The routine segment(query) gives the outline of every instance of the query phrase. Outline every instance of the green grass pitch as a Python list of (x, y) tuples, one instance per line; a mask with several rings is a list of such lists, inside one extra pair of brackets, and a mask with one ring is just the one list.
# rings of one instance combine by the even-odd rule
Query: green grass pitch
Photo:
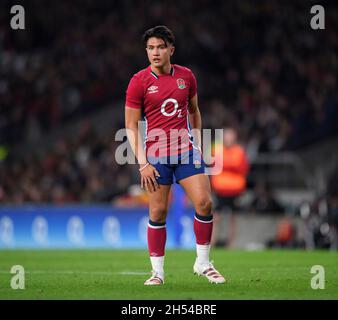
[[(207, 279), (193, 275), (192, 268), (195, 257), (195, 252), (186, 250), (167, 250), (165, 261), (166, 280), (164, 286), (147, 287), (142, 284), (150, 272), (150, 264), (147, 251), (143, 250), (23, 250), (0, 250), (0, 299), (117, 299), (124, 299), (128, 300), (139, 299), (204, 299), (208, 300), (243, 299), (338, 299), (338, 253), (323, 251), (297, 251), (271, 250), (254, 252), (213, 249), (211, 256), (217, 269), (226, 277), (227, 281), (225, 285), (217, 285), (208, 283)], [(13, 275), (9, 272), (13, 265), (22, 265), (25, 270), (25, 289), (12, 290), (10, 284)], [(315, 290), (311, 288), (311, 278), (315, 275), (310, 272), (312, 265), (322, 265), (325, 270), (325, 289), (319, 289)]]

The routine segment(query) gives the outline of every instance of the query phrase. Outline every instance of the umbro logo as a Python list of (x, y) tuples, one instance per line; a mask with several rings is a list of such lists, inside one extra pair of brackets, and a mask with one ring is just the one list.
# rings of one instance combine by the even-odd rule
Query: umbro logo
[(158, 92), (158, 86), (152, 86), (147, 89), (149, 93), (150, 94)]

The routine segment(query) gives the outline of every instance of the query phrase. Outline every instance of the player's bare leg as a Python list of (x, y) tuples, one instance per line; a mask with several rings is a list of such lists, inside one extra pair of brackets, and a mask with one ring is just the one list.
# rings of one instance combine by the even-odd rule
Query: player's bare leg
[(194, 228), (196, 239), (196, 246), (197, 258), (193, 268), (194, 273), (207, 277), (211, 283), (224, 283), (225, 281), (224, 277), (217, 271), (209, 260), (210, 244), (212, 234), (213, 222), (213, 218), (211, 210), (212, 208), (211, 191), (209, 178), (204, 174), (197, 174), (181, 180), (179, 181), (188, 196), (192, 202), (196, 211), (194, 222)]
[(144, 285), (160, 285), (164, 283), (164, 260), (166, 236), (166, 220), (169, 203), (169, 196), (171, 185), (160, 185), (155, 191), (148, 191), (149, 203), (149, 220), (147, 234), (149, 251), (152, 268), (152, 275), (149, 279), (145, 281)]

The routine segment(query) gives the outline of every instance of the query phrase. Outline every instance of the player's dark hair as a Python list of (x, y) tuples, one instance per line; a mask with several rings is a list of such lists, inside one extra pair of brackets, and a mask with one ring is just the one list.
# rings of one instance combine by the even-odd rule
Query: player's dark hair
[(175, 41), (175, 38), (173, 32), (167, 27), (163, 25), (159, 25), (161, 26), (156, 26), (152, 28), (147, 30), (143, 35), (142, 39), (145, 45), (146, 45), (149, 38), (154, 37), (162, 39), (165, 43), (167, 45), (169, 44), (167, 43), (174, 45)]

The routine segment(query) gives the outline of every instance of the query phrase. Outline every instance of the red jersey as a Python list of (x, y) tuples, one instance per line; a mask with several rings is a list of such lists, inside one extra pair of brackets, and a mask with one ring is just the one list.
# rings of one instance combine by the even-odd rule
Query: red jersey
[(154, 156), (158, 157), (176, 155), (192, 149), (192, 144), (189, 126), (188, 110), (189, 100), (195, 96), (197, 92), (196, 78), (190, 69), (177, 65), (173, 65), (169, 74), (163, 74), (157, 75), (152, 71), (150, 66), (140, 71), (133, 76), (129, 83), (126, 93), (126, 107), (141, 109), (146, 122), (146, 134), (145, 141), (146, 152), (147, 156)]

